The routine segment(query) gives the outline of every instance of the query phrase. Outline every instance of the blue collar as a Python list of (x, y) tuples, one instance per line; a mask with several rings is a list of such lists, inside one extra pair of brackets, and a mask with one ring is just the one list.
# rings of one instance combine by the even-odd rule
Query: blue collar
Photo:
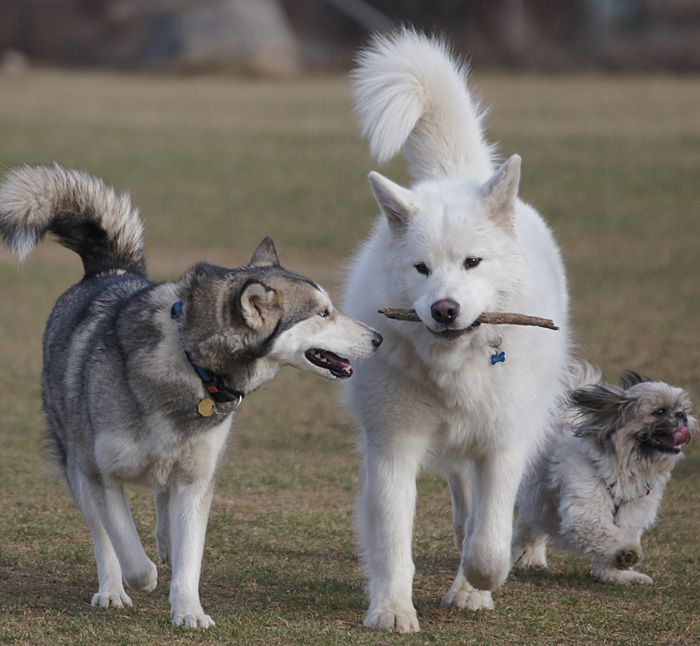
[[(231, 389), (226, 385), (222, 377), (202, 367), (195, 364), (190, 351), (184, 348), (185, 354), (190, 364), (202, 382), (209, 398), (218, 404), (233, 404), (232, 410), (237, 409), (246, 394), (237, 390)], [(185, 316), (182, 301), (177, 301), (172, 305), (171, 312), (171, 318), (180, 324), (185, 323)]]

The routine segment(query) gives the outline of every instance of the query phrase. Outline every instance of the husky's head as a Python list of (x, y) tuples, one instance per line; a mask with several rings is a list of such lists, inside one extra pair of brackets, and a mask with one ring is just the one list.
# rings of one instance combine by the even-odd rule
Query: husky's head
[(515, 238), (514, 220), (520, 172), (520, 158), (515, 154), (486, 183), (480, 184), (463, 179), (433, 179), (420, 182), (409, 191), (375, 172), (370, 173), (369, 180), (376, 199), (385, 215), (393, 245), (385, 268), (393, 275), (394, 298), (400, 299), (388, 305), (414, 308), (427, 329), (438, 342), (470, 337), (477, 327), (473, 324), (483, 311), (497, 311), (507, 304), (511, 295), (516, 292), (521, 279), (521, 258)]
[(182, 332), (183, 341), (198, 365), (226, 376), (241, 390), (249, 391), (273, 376), (280, 365), (288, 365), (331, 379), (346, 379), (353, 375), (351, 359), (368, 357), (380, 346), (382, 338), (378, 332), (336, 310), (325, 290), (309, 279), (285, 270), (280, 265), (274, 244), (269, 237), (261, 242), (246, 267), (231, 270), (206, 264), (195, 265), (186, 279), (185, 321)]

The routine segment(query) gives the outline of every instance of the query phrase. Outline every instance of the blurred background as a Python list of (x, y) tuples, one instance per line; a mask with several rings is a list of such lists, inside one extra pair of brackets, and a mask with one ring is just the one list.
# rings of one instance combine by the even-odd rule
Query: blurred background
[(700, 0), (439, 0), (0, 0), (0, 46), (5, 68), (18, 69), (28, 63), (128, 69), (222, 70), (267, 76), (287, 76), (303, 72), (345, 69), (355, 48), (371, 30), (383, 30), (404, 22), (445, 33), (461, 48), (469, 51), (476, 66), (504, 68), (561, 70), (601, 68), (623, 70), (658, 70), (697, 71), (700, 67)]

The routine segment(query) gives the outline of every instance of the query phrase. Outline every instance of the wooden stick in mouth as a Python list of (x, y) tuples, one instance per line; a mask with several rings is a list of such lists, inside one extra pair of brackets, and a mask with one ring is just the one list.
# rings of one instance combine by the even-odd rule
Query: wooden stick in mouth
[[(510, 325), (537, 326), (552, 330), (557, 330), (560, 328), (550, 319), (516, 313), (483, 312), (474, 323), (481, 324), (501, 325), (505, 324)], [(394, 308), (381, 308), (377, 312), (391, 319), (412, 322), (420, 322), (420, 319), (414, 310), (410, 309)]]

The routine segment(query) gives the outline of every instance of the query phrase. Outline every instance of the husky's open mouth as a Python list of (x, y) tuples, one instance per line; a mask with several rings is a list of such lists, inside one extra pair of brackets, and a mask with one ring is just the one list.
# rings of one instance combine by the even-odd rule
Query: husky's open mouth
[(352, 366), (350, 360), (339, 356), (330, 351), (315, 348), (311, 348), (305, 352), (305, 356), (309, 362), (323, 369), (328, 370), (335, 378), (344, 379), (351, 377), (353, 373)]
[(689, 440), (689, 432), (686, 426), (677, 428), (674, 433), (657, 433), (646, 441), (647, 445), (657, 451), (668, 453), (680, 453), (685, 445)]

